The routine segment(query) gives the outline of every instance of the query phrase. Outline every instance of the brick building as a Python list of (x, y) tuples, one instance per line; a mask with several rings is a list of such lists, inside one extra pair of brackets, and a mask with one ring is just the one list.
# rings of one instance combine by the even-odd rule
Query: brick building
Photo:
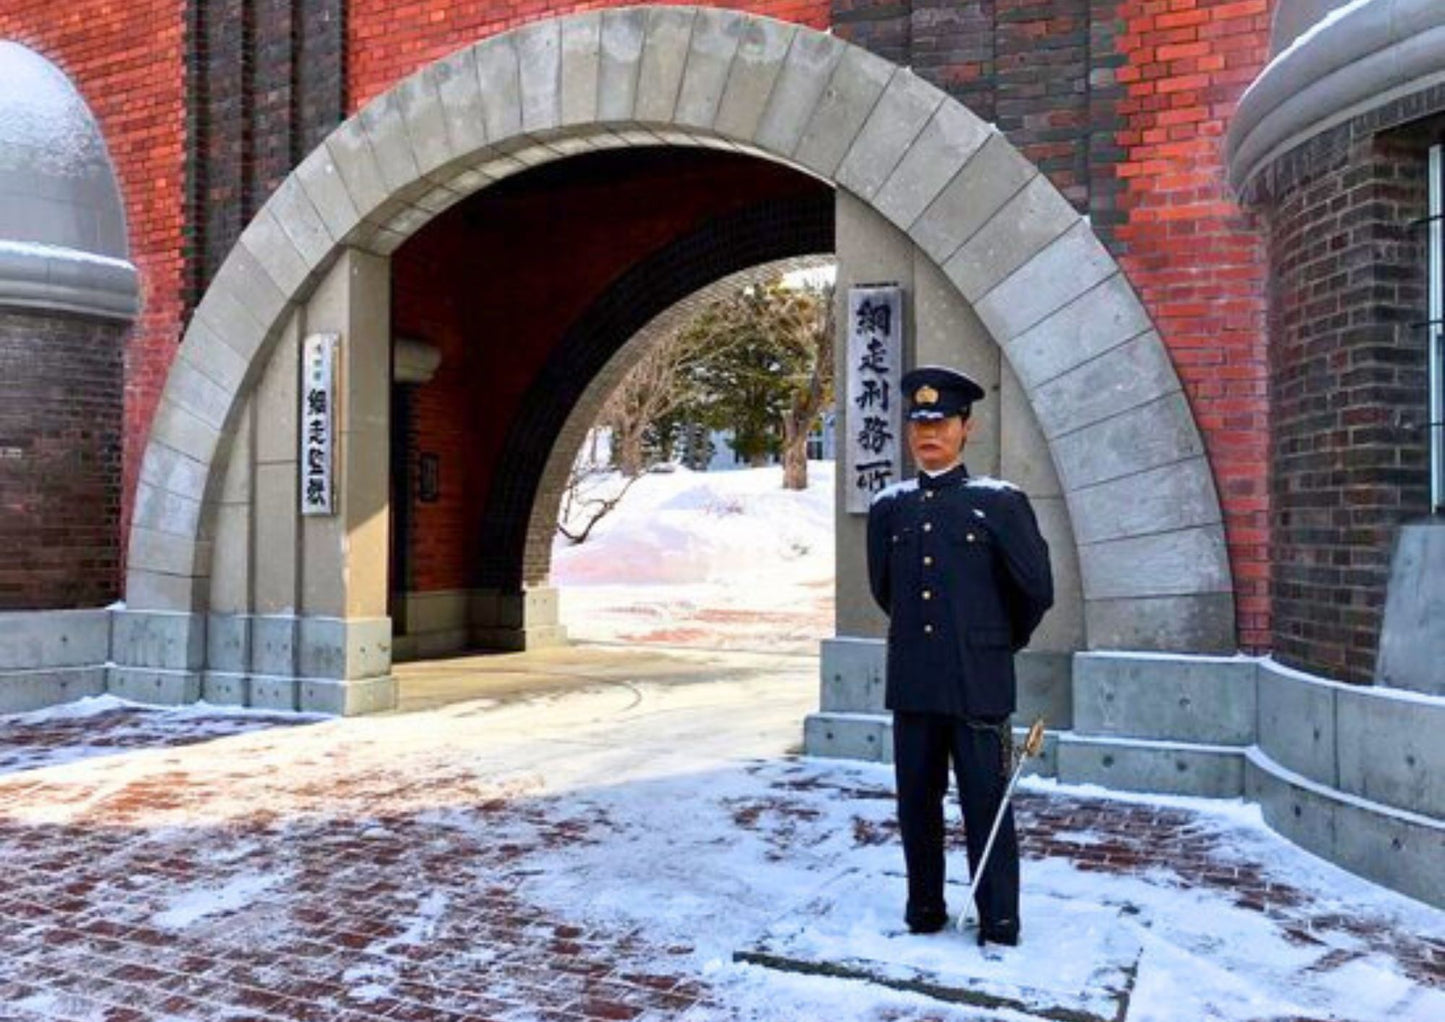
[[(68, 83), (73, 123), (91, 125), (96, 184), (78, 198), (54, 163), (74, 133), (25, 142), (5, 132), (48, 120), (0, 89), (1, 536), (10, 549), (0, 574), (0, 707), (22, 707), (91, 691), (357, 712), (392, 700), (391, 650), (524, 645), (558, 638), (546, 570), (562, 465), (647, 324), (721, 279), (778, 261), (836, 252), (841, 283), (896, 280), (907, 295), (907, 359), (963, 363), (998, 395), (975, 456), (1036, 493), (1060, 573), (1061, 605), (1021, 665), (1029, 700), (1056, 724), (1048, 763), (1062, 778), (1260, 799), (1275, 826), (1337, 860), (1409, 890), (1445, 853), (1440, 752), (1425, 749), (1426, 724), (1445, 717), (1438, 617), (1440, 442), (1439, 163), (1445, 8), (1421, 0), (750, 0), (703, 6), (377, 0), (139, 0), (134, 4), (10, 2), (0, 14), (4, 75), (35, 67)], [(807, 724), (811, 749), (877, 756), (888, 744), (878, 701), (882, 624), (862, 600), (859, 521), (839, 508), (838, 636), (823, 645), (824, 706)], [(336, 515), (298, 515), (298, 380), (309, 337), (337, 337)], [(61, 237), (34, 209), (57, 193), (88, 209), (113, 175), (109, 233)], [(67, 265), (109, 269), (80, 308), (14, 282), (62, 279)], [(1357, 752), (1386, 729), (1403, 728), (1398, 758)]]

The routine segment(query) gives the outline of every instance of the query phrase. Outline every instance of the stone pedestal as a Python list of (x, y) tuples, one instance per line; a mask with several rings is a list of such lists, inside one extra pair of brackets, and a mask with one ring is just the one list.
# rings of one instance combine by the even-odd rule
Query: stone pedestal
[(1375, 678), (1380, 685), (1445, 696), (1445, 518), (1439, 517), (1403, 525), (1395, 547), (1387, 593)]
[(527, 586), (519, 593), (490, 590), (472, 590), (470, 601), (470, 637), (473, 645), (490, 650), (519, 651), (561, 645), (566, 642), (566, 630), (560, 623), (557, 591), (551, 586)]

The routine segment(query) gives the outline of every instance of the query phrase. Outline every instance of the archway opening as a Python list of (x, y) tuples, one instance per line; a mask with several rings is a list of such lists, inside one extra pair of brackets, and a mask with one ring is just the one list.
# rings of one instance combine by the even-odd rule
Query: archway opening
[[(399, 249), (392, 258), (393, 301), (392, 474), (389, 606), (397, 660), (471, 650), (513, 650), (547, 645), (563, 639), (550, 577), (553, 537), (572, 462), (602, 404), (627, 370), (645, 355), (659, 318), (758, 266), (832, 253), (834, 190), (811, 177), (752, 156), (701, 148), (648, 147), (575, 156), (514, 176), (445, 212)], [(813, 541), (831, 553), (831, 531)]]

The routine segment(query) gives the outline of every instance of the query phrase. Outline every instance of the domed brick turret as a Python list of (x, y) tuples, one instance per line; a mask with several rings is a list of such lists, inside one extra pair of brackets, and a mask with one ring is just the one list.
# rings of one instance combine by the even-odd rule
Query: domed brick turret
[(116, 178), (95, 118), (65, 74), (43, 57), (17, 43), (0, 41), (0, 547), (0, 610), (103, 606), (118, 595), (124, 338), (138, 306), (136, 271), (127, 258), (126, 226)]

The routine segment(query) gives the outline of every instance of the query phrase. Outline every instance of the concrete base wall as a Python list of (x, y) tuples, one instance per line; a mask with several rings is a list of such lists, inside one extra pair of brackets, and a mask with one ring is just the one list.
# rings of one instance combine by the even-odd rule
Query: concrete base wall
[(105, 693), (140, 702), (172, 706), (199, 701), (277, 710), (353, 714), (389, 709), (396, 705), (396, 683), (390, 668), (395, 660), (441, 655), (466, 649), (523, 650), (564, 643), (567, 635), (559, 622), (556, 590), (533, 586), (519, 595), (479, 590), (399, 595), (396, 605), (409, 632), (393, 649), (392, 618), (344, 618), (285, 614), (185, 613), (114, 608), (93, 610), (0, 612), (0, 713), (19, 713)]
[(0, 613), (0, 713), (20, 713), (106, 692), (106, 665), (110, 646), (110, 612), (104, 609), (83, 610), (25, 611)]
[(392, 599), (398, 633), (394, 639), (393, 660), (400, 662), (472, 650), (522, 651), (566, 643), (566, 631), (559, 621), (558, 595), (553, 587), (529, 586), (520, 594), (478, 589), (396, 594)]
[[(1042, 713), (1051, 725), (1043, 754), (1033, 770), (1071, 784), (1092, 783), (1119, 790), (1247, 799), (1260, 803), (1265, 820), (1283, 836), (1357, 874), (1443, 908), (1445, 893), (1437, 881), (1445, 870), (1445, 744), (1445, 698), (1395, 689), (1339, 684), (1294, 671), (1268, 659), (1103, 652), (1079, 653), (1059, 664), (1048, 653), (1019, 655), (1020, 725)], [(892, 762), (891, 717), (882, 709), (883, 641), (838, 638), (823, 643), (821, 709), (804, 722), (805, 752), (815, 756)]]
[(1440, 625), (1445, 619), (1445, 517), (1403, 525), (1397, 535), (1386, 599), (1375, 677), (1379, 684), (1445, 696), (1445, 628)]
[(172, 706), (199, 701), (290, 711), (353, 714), (392, 708), (396, 703), (396, 681), (391, 674), (390, 619), (302, 617), (279, 615), (211, 615), (115, 609), (0, 613), (0, 713), (19, 713), (106, 693), (138, 702)]

